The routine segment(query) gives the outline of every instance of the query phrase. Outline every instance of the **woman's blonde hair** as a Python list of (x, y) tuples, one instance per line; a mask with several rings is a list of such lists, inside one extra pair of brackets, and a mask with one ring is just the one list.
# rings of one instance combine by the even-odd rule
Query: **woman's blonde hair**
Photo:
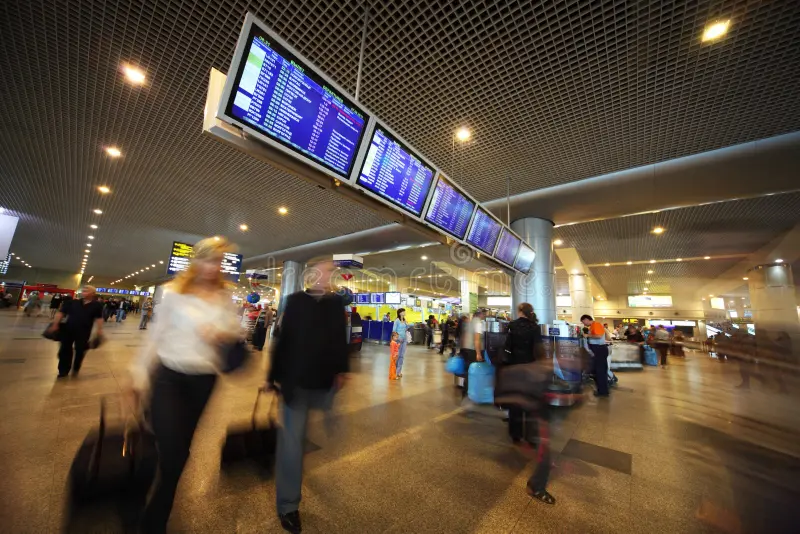
[[(169, 285), (170, 290), (180, 294), (191, 293), (197, 274), (197, 266), (196, 261), (206, 259), (212, 257), (220, 257), (226, 252), (231, 252), (235, 251), (235, 246), (224, 237), (218, 237), (207, 238), (200, 241), (193, 246), (193, 257), (189, 266), (186, 270), (179, 273)], [(221, 272), (218, 272), (216, 279), (213, 283), (220, 289), (224, 289), (228, 283)]]

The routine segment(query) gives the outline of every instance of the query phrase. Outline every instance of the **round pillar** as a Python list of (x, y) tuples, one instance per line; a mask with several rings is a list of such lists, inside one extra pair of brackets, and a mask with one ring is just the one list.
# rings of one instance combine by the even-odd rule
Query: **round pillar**
[(279, 306), (277, 312), (279, 318), (284, 313), (286, 301), (289, 295), (303, 290), (303, 264), (296, 261), (284, 261), (281, 281)]
[(569, 283), (570, 295), (572, 303), (572, 322), (578, 325), (581, 316), (586, 315), (593, 316), (593, 301), (591, 293), (589, 276), (583, 273), (571, 273), (569, 276)]
[(553, 246), (553, 225), (552, 221), (536, 218), (525, 218), (514, 221), (511, 225), (512, 229), (535, 251), (535, 258), (530, 273), (526, 275), (516, 273), (513, 278), (512, 293), (512, 317), (516, 316), (516, 306), (525, 301), (532, 305), (540, 323), (545, 324), (551, 324), (557, 319), (555, 301), (555, 276)]
[(748, 271), (748, 283), (753, 321), (757, 335), (761, 332), (768, 334), (774, 334), (785, 332), (795, 338), (800, 332), (800, 323), (797, 309), (796, 294), (791, 266), (786, 264), (767, 264), (756, 266)]

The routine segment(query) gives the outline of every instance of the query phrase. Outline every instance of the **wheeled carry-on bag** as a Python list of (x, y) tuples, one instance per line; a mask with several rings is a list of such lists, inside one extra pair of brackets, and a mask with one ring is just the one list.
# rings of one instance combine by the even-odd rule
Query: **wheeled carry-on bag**
[(257, 416), (261, 397), (267, 393), (264, 388), (259, 388), (249, 424), (236, 426), (229, 428), (223, 447), (221, 461), (223, 465), (227, 465), (244, 460), (253, 460), (266, 469), (271, 471), (273, 466), (277, 443), (278, 428), (273, 418), (273, 409), (275, 405), (275, 399), (277, 395), (273, 395), (268, 410), (268, 419), (266, 424), (258, 425)]
[(138, 424), (134, 425), (127, 424), (120, 428), (108, 428), (106, 422), (106, 399), (101, 399), (100, 421), (98, 429), (87, 436), (78, 450), (70, 468), (68, 481), (70, 498), (73, 504), (78, 505), (99, 499), (122, 496), (139, 497), (144, 498), (156, 475), (158, 458), (154, 435)]

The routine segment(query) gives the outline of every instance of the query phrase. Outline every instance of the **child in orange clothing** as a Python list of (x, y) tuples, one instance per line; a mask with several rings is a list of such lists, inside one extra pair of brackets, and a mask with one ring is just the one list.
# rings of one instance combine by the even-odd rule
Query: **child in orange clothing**
[(390, 359), (389, 380), (398, 380), (396, 369), (398, 358), (400, 346), (399, 340), (399, 336), (398, 332), (393, 332), (392, 335), (390, 345)]

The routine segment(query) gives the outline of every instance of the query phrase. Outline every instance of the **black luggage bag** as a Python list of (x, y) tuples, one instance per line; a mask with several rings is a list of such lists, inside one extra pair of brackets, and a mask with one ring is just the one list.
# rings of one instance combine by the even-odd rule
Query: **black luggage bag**
[(221, 462), (224, 466), (245, 460), (253, 460), (269, 471), (271, 471), (273, 466), (277, 443), (277, 435), (278, 429), (272, 417), (276, 394), (272, 397), (268, 412), (268, 420), (266, 425), (259, 425), (256, 420), (261, 397), (267, 392), (264, 388), (259, 388), (252, 414), (250, 423), (243, 426), (239, 425), (229, 428), (222, 451)]
[(106, 424), (105, 401), (101, 400), (100, 422), (98, 430), (88, 435), (77, 452), (69, 472), (69, 494), (73, 504), (78, 505), (101, 499), (116, 498), (122, 496), (139, 497), (144, 498), (156, 475), (158, 459), (154, 435), (140, 427), (136, 428), (126, 425), (122, 428), (108, 428)]

